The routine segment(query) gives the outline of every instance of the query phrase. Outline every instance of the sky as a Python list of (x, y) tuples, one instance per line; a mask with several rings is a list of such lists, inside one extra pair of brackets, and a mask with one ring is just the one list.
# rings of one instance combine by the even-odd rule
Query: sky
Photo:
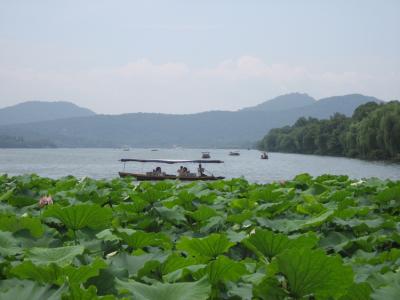
[(211, 110), (234, 110), (257, 104), (282, 94), (294, 92), (307, 93), (317, 99), (330, 96), (357, 93), (374, 96), (383, 100), (400, 99), (400, 0), (394, 0), (288, 0), (274, 1), (204, 0), (200, 1), (180, 0), (159, 1), (109, 0), (62, 1), (46, 0), (0, 0), (0, 108), (31, 100), (54, 101), (68, 101), (104, 114), (136, 112), (189, 113)]

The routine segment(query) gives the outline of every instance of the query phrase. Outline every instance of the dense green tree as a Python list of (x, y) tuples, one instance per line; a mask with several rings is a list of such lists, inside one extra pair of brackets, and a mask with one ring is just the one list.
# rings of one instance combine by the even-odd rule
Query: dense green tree
[(356, 157), (368, 159), (381, 159), (400, 160), (400, 104), (397, 100), (379, 104), (374, 102), (367, 103), (358, 107), (350, 118), (337, 113), (327, 120), (320, 120), (313, 118), (308, 118), (302, 117), (292, 126), (272, 129), (259, 143), (260, 149), (270, 151), (328, 155), (341, 156)]

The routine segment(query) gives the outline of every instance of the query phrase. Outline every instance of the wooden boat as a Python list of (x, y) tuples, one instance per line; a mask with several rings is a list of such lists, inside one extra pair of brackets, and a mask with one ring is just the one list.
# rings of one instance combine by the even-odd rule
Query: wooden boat
[(203, 159), (207, 159), (211, 158), (210, 153), (211, 152), (202, 152), (202, 157)]
[(132, 177), (139, 181), (150, 181), (171, 180), (191, 181), (202, 180), (208, 181), (213, 180), (218, 180), (223, 179), (226, 177), (220, 176), (209, 176), (205, 175), (201, 176), (179, 176), (167, 174), (163, 175), (150, 175), (138, 173), (123, 172), (119, 172), (119, 176), (122, 177)]
[[(128, 159), (120, 159), (120, 161), (124, 163), (124, 171), (119, 172), (119, 177), (130, 177), (134, 178), (139, 181), (149, 181), (170, 180), (193, 181), (202, 180), (206, 181), (223, 179), (226, 177), (220, 176), (208, 175), (204, 174), (204, 169), (201, 164), (218, 163), (223, 163), (223, 161), (217, 160), (174, 160), (152, 159)], [(161, 172), (161, 168), (157, 167), (159, 170), (159, 172), (149, 172), (145, 173), (127, 172), (125, 170), (125, 162), (157, 163), (170, 164), (179, 164), (194, 163), (199, 164), (198, 174), (192, 173), (188, 173), (184, 175), (176, 175), (168, 174)]]
[(232, 151), (228, 154), (231, 156), (240, 156), (240, 152), (238, 151)]

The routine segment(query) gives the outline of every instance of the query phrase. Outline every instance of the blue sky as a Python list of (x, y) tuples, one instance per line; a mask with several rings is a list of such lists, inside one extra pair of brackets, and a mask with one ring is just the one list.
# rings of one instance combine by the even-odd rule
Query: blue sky
[(400, 98), (400, 0), (275, 1), (118, 1), (49, 1), (0, 0), (0, 107), (30, 100), (64, 100), (88, 107), (100, 113), (149, 112), (187, 113), (215, 109), (233, 110), (258, 103), (284, 93), (305, 92), (317, 98), (350, 93), (361, 93), (387, 100)]

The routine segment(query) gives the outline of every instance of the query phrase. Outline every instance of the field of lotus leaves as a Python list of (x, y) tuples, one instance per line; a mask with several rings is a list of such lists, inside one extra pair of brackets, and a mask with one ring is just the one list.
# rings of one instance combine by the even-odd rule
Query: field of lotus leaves
[(135, 183), (128, 179), (98, 180), (67, 177), (55, 180), (32, 175), (12, 177), (0, 176), (0, 299), (24, 300), (63, 299), (135, 299), (146, 300), (257, 299), (400, 299), (400, 182), (371, 179), (363, 181), (350, 180), (347, 176), (326, 175), (315, 178), (302, 173), (290, 181), (263, 185), (250, 183), (243, 179), (185, 184), (173, 181)]

